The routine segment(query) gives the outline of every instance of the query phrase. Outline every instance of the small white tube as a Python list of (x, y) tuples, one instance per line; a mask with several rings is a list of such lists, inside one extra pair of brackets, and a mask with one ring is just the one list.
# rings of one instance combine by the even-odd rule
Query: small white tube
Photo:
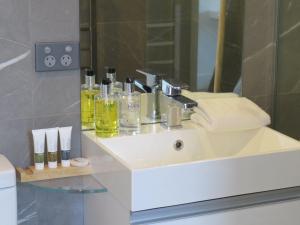
[(34, 157), (35, 169), (38, 170), (42, 170), (44, 169), (44, 165), (45, 141), (45, 130), (43, 129), (39, 129), (41, 130), (32, 130), (34, 145)]
[(61, 151), (61, 163), (62, 167), (70, 167), (70, 157), (71, 145), (71, 141), (72, 127), (60, 127), (59, 130), (60, 141)]
[(57, 168), (57, 154), (58, 132), (58, 128), (48, 128), (50, 129), (46, 129), (47, 147), (48, 152), (47, 156), (48, 162), (48, 167), (51, 168)]

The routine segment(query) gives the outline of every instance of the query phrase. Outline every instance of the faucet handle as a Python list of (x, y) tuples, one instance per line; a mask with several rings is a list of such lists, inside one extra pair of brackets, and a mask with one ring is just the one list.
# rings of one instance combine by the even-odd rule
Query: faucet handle
[(156, 72), (152, 70), (148, 69), (138, 69), (135, 71), (146, 76), (146, 85), (152, 87), (158, 85), (160, 82), (161, 76), (164, 76), (164, 74)]
[(163, 79), (162, 82), (162, 90), (163, 94), (164, 94), (168, 96), (176, 96), (181, 95), (181, 90), (184, 89), (188, 89), (188, 85), (174, 79)]

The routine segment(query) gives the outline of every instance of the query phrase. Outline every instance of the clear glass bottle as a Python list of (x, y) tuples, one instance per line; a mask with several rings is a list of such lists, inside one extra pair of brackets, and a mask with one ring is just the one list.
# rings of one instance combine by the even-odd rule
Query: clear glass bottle
[(139, 92), (135, 92), (133, 80), (131, 78), (127, 78), (124, 84), (124, 91), (121, 97), (120, 102), (120, 130), (122, 133), (131, 134), (136, 134), (140, 132), (141, 122), (140, 114), (141, 106), (141, 96)]
[(81, 86), (81, 120), (82, 128), (85, 129), (95, 129), (94, 112), (94, 99), (95, 95), (99, 93), (100, 87), (99, 85), (95, 83), (95, 75), (93, 71), (94, 70), (87, 69), (85, 72), (85, 82), (86, 83)]
[(108, 78), (103, 78), (101, 86), (101, 90), (99, 94), (95, 96), (95, 119), (96, 131), (96, 135), (100, 137), (111, 137), (115, 136), (119, 134), (119, 101), (116, 95), (112, 93), (111, 86), (111, 82)]
[(107, 70), (106, 74), (106, 78), (107, 78), (111, 81), (112, 91), (115, 94), (121, 95), (119, 94), (121, 94), (123, 90), (122, 85), (123, 84), (115, 79), (117, 79), (116, 74), (116, 69), (112, 67), (107, 67), (106, 70)]

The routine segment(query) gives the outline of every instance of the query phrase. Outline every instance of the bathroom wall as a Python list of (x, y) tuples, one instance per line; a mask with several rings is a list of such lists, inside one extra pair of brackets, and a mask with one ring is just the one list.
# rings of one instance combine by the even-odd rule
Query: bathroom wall
[(254, 101), (270, 114), (273, 115), (274, 82), (275, 69), (276, 63), (275, 57), (276, 49), (276, 0), (246, 0), (245, 3), (244, 32), (243, 45), (242, 68), (243, 79), (242, 80), (242, 94)]
[(244, 96), (248, 97), (258, 104), (272, 116), (272, 126), (277, 130), (297, 139), (300, 139), (300, 122), (299, 118), (300, 112), (300, 87), (299, 64), (300, 50), (299, 45), (300, 31), (299, 27), (300, 21), (299, 8), (300, 10), (300, 2), (295, 0), (247, 0), (245, 3), (245, 10), (243, 56), (242, 70), (243, 76), (243, 83), (242, 88)]
[(91, 1), (81, 0), (79, 0), (80, 25), (80, 58), (81, 68), (83, 69), (88, 67), (92, 67), (92, 59), (91, 55), (93, 51), (91, 47), (91, 33), (92, 25), (90, 16), (91, 6)]
[(226, 14), (225, 27), (224, 52), (223, 67), (222, 71), (221, 90), (223, 92), (232, 92), (234, 90), (240, 94), (241, 87), (237, 84), (242, 76), (242, 58), (243, 48), (244, 28), (245, 7), (245, 3), (249, 0), (227, 0)]
[(300, 35), (300, 16), (299, 12), (300, 8), (300, 2), (296, 0), (280, 0), (279, 4), (278, 33), (278, 54), (276, 79), (275, 112), (275, 119), (274, 124), (276, 129), (286, 134), (295, 138), (300, 139), (300, 73), (300, 65), (299, 61), (300, 57), (300, 47), (299, 43)]
[[(160, 71), (188, 83), (193, 79), (196, 81), (195, 73), (193, 73), (191, 67), (196, 68), (196, 60), (191, 55), (192, 50), (196, 49), (196, 42), (192, 43), (191, 39), (196, 39), (197, 35), (198, 17), (192, 18), (192, 9), (197, 9), (198, 1), (172, 0), (146, 0), (142, 1), (138, 0), (129, 1), (115, 0), (95, 0), (96, 12), (97, 64), (96, 68), (98, 81), (105, 75), (105, 66), (113, 66), (117, 68), (118, 80), (123, 81), (128, 75), (133, 76), (137, 68), (151, 68), (155, 70)], [(85, 46), (86, 41), (82, 39)], [(85, 65), (89, 64), (86, 61)]]
[[(0, 5), (0, 153), (8, 157), (15, 166), (25, 167), (32, 163), (32, 144), (31, 129), (72, 125), (74, 128), (72, 146), (72, 156), (80, 155), (80, 95), (79, 90), (80, 80), (79, 71), (43, 73), (34, 73), (34, 43), (38, 41), (64, 41), (68, 40), (79, 41), (79, 31), (78, 0), (1, 0)], [(19, 203), (18, 204), (19, 224), (26, 225), (43, 225), (82, 224), (82, 196), (72, 196), (53, 193), (19, 185), (18, 190)]]
[(97, 43), (97, 58), (98, 62), (97, 65), (98, 79), (101, 79), (105, 74), (105, 66), (112, 66), (118, 68), (118, 79), (122, 81), (138, 68), (143, 68), (145, 60), (145, 22), (146, 18), (145, 13), (146, 5), (146, 1), (136, 0), (127, 1), (119, 0), (113, 0), (109, 1), (105, 0), (96, 0), (96, 21)]

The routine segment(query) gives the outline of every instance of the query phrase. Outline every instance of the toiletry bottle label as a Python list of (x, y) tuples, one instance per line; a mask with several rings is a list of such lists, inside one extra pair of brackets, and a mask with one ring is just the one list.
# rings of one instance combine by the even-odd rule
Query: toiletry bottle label
[(57, 160), (57, 152), (48, 152), (48, 156), (47, 159), (48, 157), (48, 162), (56, 162)]
[(133, 101), (128, 101), (128, 102), (127, 106), (129, 111), (139, 111), (140, 110), (140, 106), (139, 102)]
[(66, 151), (62, 150), (61, 153), (61, 160), (69, 160), (70, 158), (70, 150)]
[(44, 153), (34, 153), (34, 162), (37, 163), (44, 163)]

